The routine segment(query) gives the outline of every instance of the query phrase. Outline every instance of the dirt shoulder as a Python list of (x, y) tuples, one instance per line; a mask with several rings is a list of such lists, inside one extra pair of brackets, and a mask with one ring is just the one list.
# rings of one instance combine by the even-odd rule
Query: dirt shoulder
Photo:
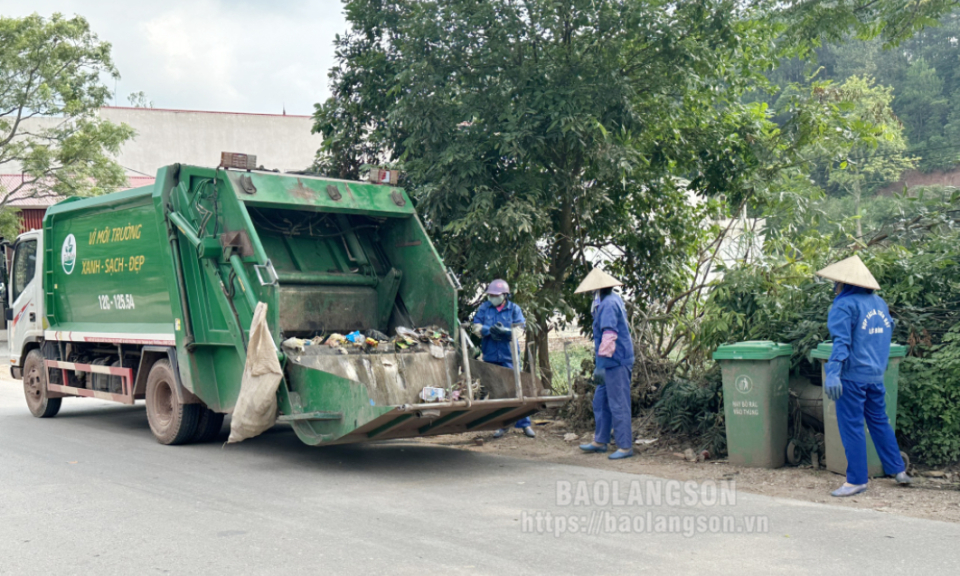
[(916, 476), (914, 486), (899, 487), (889, 478), (873, 479), (867, 492), (851, 498), (832, 498), (829, 493), (843, 483), (843, 477), (823, 469), (815, 470), (810, 467), (785, 467), (773, 470), (739, 467), (722, 460), (708, 460), (704, 462), (689, 462), (676, 456), (676, 447), (658, 446), (659, 442), (644, 447), (634, 458), (618, 461), (609, 461), (604, 454), (582, 454), (576, 444), (590, 439), (590, 435), (578, 435), (576, 440), (564, 441), (564, 435), (570, 433), (562, 422), (547, 421), (535, 427), (537, 439), (528, 439), (513, 428), (504, 438), (494, 439), (491, 433), (470, 433), (419, 439), (423, 442), (470, 451), (564, 464), (597, 468), (685, 481), (734, 480), (739, 491), (861, 509), (870, 509), (888, 513), (941, 521), (960, 522), (960, 487), (955, 473), (946, 473), (943, 478)]

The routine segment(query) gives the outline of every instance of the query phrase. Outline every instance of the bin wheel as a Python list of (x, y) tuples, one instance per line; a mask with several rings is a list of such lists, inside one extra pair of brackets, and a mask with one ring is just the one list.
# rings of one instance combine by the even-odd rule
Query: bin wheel
[(179, 401), (175, 392), (176, 380), (175, 375), (168, 360), (158, 360), (151, 368), (146, 385), (146, 408), (149, 425), (158, 442), (167, 445), (181, 444), (191, 440), (196, 430), (202, 406), (198, 404), (184, 404)]
[(225, 415), (226, 414), (215, 412), (207, 408), (202, 408), (198, 421), (197, 427), (192, 439), (193, 442), (204, 443), (216, 440), (222, 428)]
[(792, 438), (788, 443), (786, 450), (786, 458), (789, 464), (796, 466), (800, 464), (801, 458), (800, 454), (800, 450), (795, 441)]
[(23, 378), (24, 393), (28, 407), (33, 416), (40, 418), (50, 418), (57, 414), (61, 406), (62, 398), (49, 398), (47, 384), (47, 372), (43, 357), (39, 350), (35, 349), (28, 353), (24, 363)]
[(906, 452), (900, 450), (900, 454), (905, 466), (904, 471), (909, 470), (910, 468), (911, 462), (910, 464), (910, 459)]

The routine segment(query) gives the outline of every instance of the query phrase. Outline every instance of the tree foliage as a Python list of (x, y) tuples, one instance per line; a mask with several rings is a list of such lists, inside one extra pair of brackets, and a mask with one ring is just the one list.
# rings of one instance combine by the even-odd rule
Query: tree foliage
[(900, 415), (898, 419), (899, 431), (914, 443), (914, 451), (930, 464), (945, 464), (960, 461), (960, 369), (960, 328), (953, 326), (940, 343), (930, 347), (927, 355), (908, 358), (902, 368), (906, 385), (900, 404)]
[(868, 123), (876, 129), (875, 136), (866, 142), (851, 139), (843, 145), (844, 159), (839, 164), (831, 165), (829, 171), (829, 183), (837, 185), (848, 193), (859, 195), (860, 191), (873, 192), (882, 185), (896, 181), (904, 171), (915, 166), (915, 160), (905, 154), (907, 148), (902, 126), (892, 111), (891, 104), (893, 100), (892, 89), (874, 85), (871, 78), (853, 76), (847, 79), (839, 88), (843, 93), (842, 98), (849, 103), (849, 122), (853, 124)]
[(737, 205), (770, 185), (771, 178), (810, 137), (820, 137), (817, 120), (794, 118), (782, 129), (772, 124), (765, 106), (744, 103), (741, 95), (767, 82), (761, 73), (775, 63), (778, 48), (771, 41), (784, 27), (746, 3), (727, 1), (684, 2), (538, 1), (495, 3), (355, 0), (346, 4), (351, 30), (338, 39), (332, 99), (317, 107), (315, 129), (325, 137), (317, 168), (336, 175), (355, 177), (363, 165), (385, 160), (401, 164), (431, 232), (441, 245), (447, 265), (462, 273), (467, 305), (476, 288), (495, 277), (507, 277), (535, 322), (535, 333), (542, 343), (555, 315), (568, 320), (586, 312), (586, 299), (572, 299), (572, 290), (599, 253), (612, 260), (608, 266), (630, 286), (636, 306), (668, 298), (694, 274), (687, 264), (703, 231), (689, 224), (718, 209), (716, 204), (690, 202), (691, 198), (724, 196)]
[(943, 14), (938, 22), (901, 41), (895, 46), (885, 48), (881, 38), (844, 36), (833, 38), (815, 50), (815, 58), (785, 60), (770, 76), (772, 83), (784, 85), (807, 82), (814, 78), (819, 81), (830, 80), (841, 85), (853, 76), (873, 78), (879, 86), (892, 88), (891, 108), (904, 129), (909, 155), (919, 158), (919, 168), (926, 171), (949, 169), (960, 163), (960, 54), (960, 11), (955, 3), (953, 12)]
[(793, 39), (797, 44), (799, 54), (807, 54), (803, 49), (813, 47), (802, 42), (807, 38), (815, 38), (829, 42), (842, 40), (852, 33), (862, 39), (882, 38), (886, 46), (895, 46), (927, 28), (938, 24), (939, 18), (960, 7), (960, 0), (835, 0), (828, 2), (820, 0), (789, 0), (773, 4), (782, 10), (782, 18), (791, 25), (786, 29), (785, 40)]
[[(350, 29), (336, 40), (337, 64), (331, 72), (333, 97), (316, 108), (314, 129), (325, 138), (315, 168), (328, 174), (356, 179), (365, 165), (387, 163), (404, 168), (406, 181), (448, 265), (462, 275), (466, 313), (479, 286), (495, 277), (507, 277), (530, 317), (541, 348), (541, 366), (549, 377), (545, 338), (553, 320), (585, 319), (588, 301), (571, 297), (578, 280), (600, 259), (629, 286), (635, 307), (642, 312), (652, 302), (672, 301), (704, 268), (690, 263), (711, 231), (689, 224), (720, 216), (724, 208), (786, 204), (784, 185), (805, 179), (801, 167), (814, 142), (836, 139), (824, 131), (835, 104), (801, 95), (777, 107), (785, 116), (774, 122), (772, 109), (758, 102), (748, 103), (743, 95), (769, 86), (764, 74), (786, 54), (806, 54), (820, 38), (856, 30), (900, 38), (878, 20), (912, 30), (943, 7), (938, 4), (908, 16), (890, 3), (838, 2), (826, 23), (821, 6), (805, 2), (549, 0), (478, 3), (473, 1), (353, 0), (345, 4)], [(691, 201), (723, 197), (725, 202)]]
[[(840, 87), (845, 101), (849, 103), (848, 122), (853, 125), (867, 124), (874, 128), (875, 135), (866, 142), (851, 140), (842, 144), (844, 160), (827, 164), (828, 182), (852, 197), (855, 205), (854, 215), (859, 218), (864, 195), (875, 191), (885, 184), (896, 182), (903, 172), (916, 166), (916, 159), (905, 154), (906, 146), (902, 126), (891, 109), (892, 89), (874, 86), (871, 79), (852, 76)], [(862, 228), (858, 219), (857, 224), (858, 237), (862, 237)]]
[[(17, 197), (26, 198), (50, 192), (64, 196), (97, 194), (125, 184), (124, 170), (113, 160), (123, 142), (133, 135), (127, 125), (117, 125), (98, 119), (96, 111), (109, 100), (110, 92), (103, 84), (102, 75), (118, 76), (110, 55), (110, 45), (99, 40), (82, 17), (65, 18), (57, 13), (49, 19), (36, 15), (20, 18), (0, 18), (0, 170), (9, 170), (13, 167), (24, 174), (22, 182), (6, 192), (0, 202), (0, 215), (13, 194), (21, 192)], [(43, 117), (49, 121), (36, 122)]]

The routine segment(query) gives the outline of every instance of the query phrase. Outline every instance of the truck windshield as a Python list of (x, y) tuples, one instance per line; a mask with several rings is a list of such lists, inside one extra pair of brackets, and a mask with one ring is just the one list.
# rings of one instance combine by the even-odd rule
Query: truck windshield
[(11, 304), (15, 301), (34, 277), (36, 265), (36, 252), (37, 244), (36, 240), (23, 241), (19, 243), (16, 248), (13, 267)]

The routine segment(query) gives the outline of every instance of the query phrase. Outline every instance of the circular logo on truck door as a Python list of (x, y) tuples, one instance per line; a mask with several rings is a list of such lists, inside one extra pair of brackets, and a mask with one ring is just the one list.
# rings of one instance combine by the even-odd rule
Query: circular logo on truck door
[(73, 272), (75, 265), (77, 253), (77, 248), (75, 238), (73, 234), (69, 234), (64, 241), (61, 252), (61, 261), (64, 272), (69, 275)]

